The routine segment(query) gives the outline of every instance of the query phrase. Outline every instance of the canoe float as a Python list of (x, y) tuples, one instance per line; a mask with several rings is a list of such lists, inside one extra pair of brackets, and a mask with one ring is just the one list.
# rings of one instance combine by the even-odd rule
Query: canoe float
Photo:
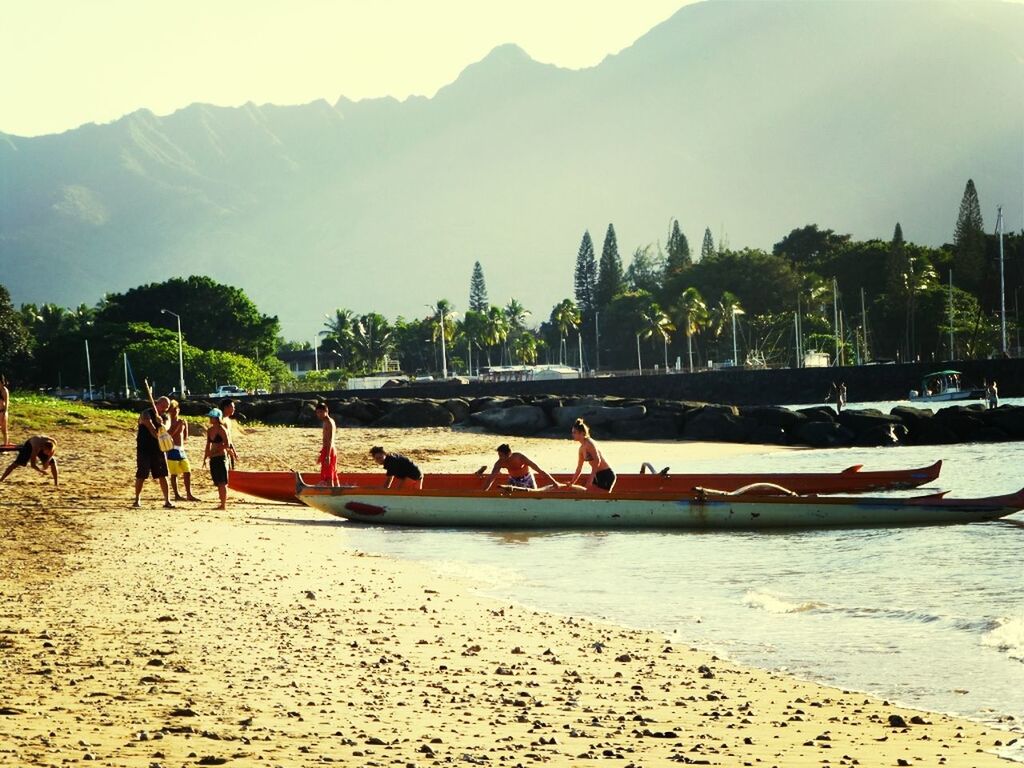
[(308, 486), (295, 474), (296, 494), (302, 502), (315, 509), (353, 521), (400, 526), (499, 529), (737, 529), (867, 527), (964, 523), (996, 519), (1024, 509), (1024, 489), (1014, 494), (973, 499), (946, 499), (945, 492), (908, 498), (772, 495), (768, 492), (785, 490), (762, 485), (732, 493), (699, 489), (688, 493), (627, 491), (603, 494), (565, 489), (526, 491), (503, 486), (498, 492), (443, 490), (396, 490)]
[[(802, 473), (707, 473), (673, 474), (666, 469), (656, 473), (618, 474), (616, 492), (634, 491), (687, 493), (701, 487), (730, 491), (753, 484), (768, 483), (779, 485), (801, 494), (822, 493), (853, 493), (914, 488), (937, 480), (943, 462), (939, 461), (923, 468), (872, 471), (862, 471), (862, 465), (854, 465), (838, 472)], [(228, 483), (232, 490), (252, 496), (275, 501), (299, 503), (295, 495), (294, 472), (246, 471), (232, 470)], [(481, 490), (486, 475), (467, 473), (428, 474), (424, 477), (423, 490)], [(341, 473), (338, 482), (344, 486), (370, 487), (383, 485), (385, 477), (382, 471), (363, 473)], [(305, 484), (314, 485), (319, 478), (318, 473), (303, 473), (302, 478)], [(555, 479), (564, 483), (571, 479), (571, 474), (554, 474)]]

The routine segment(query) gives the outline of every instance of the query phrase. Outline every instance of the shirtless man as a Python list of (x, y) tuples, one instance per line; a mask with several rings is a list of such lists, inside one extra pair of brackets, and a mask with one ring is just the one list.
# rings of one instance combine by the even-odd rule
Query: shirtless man
[[(194, 496), (191, 489), (191, 466), (185, 448), (185, 444), (188, 437), (188, 423), (179, 416), (179, 402), (172, 399), (168, 408), (168, 413), (170, 417), (168, 432), (173, 441), (173, 449), (168, 452), (166, 457), (173, 495), (175, 501), (201, 501), (198, 497)], [(185, 492), (185, 496), (180, 495), (177, 479), (180, 474), (182, 478)]]
[(59, 475), (57, 463), (54, 457), (55, 449), (55, 441), (50, 437), (43, 435), (37, 435), (26, 441), (21, 447), (16, 457), (0, 477), (0, 483), (17, 467), (30, 466), (45, 476), (48, 467), (56, 487), (59, 483)]
[(318, 401), (315, 407), (315, 415), (323, 422), (322, 445), (318, 459), (320, 466), (320, 485), (331, 486), (339, 486), (337, 471), (337, 455), (335, 445), (335, 438), (336, 424), (334, 420), (329, 414), (327, 403), (323, 401)]
[(544, 476), (550, 485), (558, 486), (557, 481), (549, 474), (538, 466), (524, 454), (517, 452), (513, 452), (508, 444), (502, 444), (497, 447), (498, 459), (495, 463), (483, 490), (490, 490), (498, 476), (503, 468), (508, 474), (507, 485), (519, 488), (536, 489), (537, 485), (533, 472)]
[(2, 445), (8, 445), (8, 426), (9, 392), (5, 376), (0, 376), (0, 431), (2, 431)]
[[(219, 410), (222, 414), (220, 421), (228, 436), (232, 449), (233, 447), (233, 434), (234, 415), (236, 411), (234, 399), (227, 398), (221, 401)], [(233, 457), (230, 461), (231, 469), (234, 465)]]

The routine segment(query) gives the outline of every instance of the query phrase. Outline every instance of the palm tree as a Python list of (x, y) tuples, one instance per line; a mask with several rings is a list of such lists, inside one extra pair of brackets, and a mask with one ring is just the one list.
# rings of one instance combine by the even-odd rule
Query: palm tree
[(687, 343), (689, 362), (689, 370), (692, 374), (694, 369), (693, 360), (692, 336), (700, 331), (708, 321), (709, 315), (706, 303), (698, 290), (694, 287), (688, 287), (682, 293), (676, 308), (676, 312), (680, 319), (685, 318), (684, 326), (687, 338)]
[(433, 342), (441, 341), (442, 355), (442, 368), (447, 374), (446, 355), (446, 348), (454, 338), (455, 328), (455, 314), (452, 303), (446, 299), (440, 299), (433, 305), (426, 305), (432, 310), (432, 314), (428, 316), (427, 320), (431, 325), (431, 338)]
[[(474, 346), (479, 349), (482, 342), (486, 335), (487, 318), (484, 313), (473, 310), (467, 310), (462, 321), (462, 333), (467, 343), (468, 351), (468, 361), (470, 372), (472, 376), (472, 350)], [(479, 369), (479, 360), (477, 367)]]
[(325, 315), (326, 321), (322, 333), (327, 346), (340, 355), (342, 361), (351, 360), (354, 352), (354, 345), (357, 321), (356, 315), (350, 310), (342, 308), (336, 308), (333, 315), (329, 314)]
[(660, 307), (657, 303), (653, 303), (642, 314), (644, 326), (641, 332), (641, 336), (646, 339), (655, 336), (661, 337), (663, 341), (665, 370), (668, 371), (668, 362), (667, 347), (671, 332), (677, 330), (669, 317)]
[(550, 321), (559, 330), (560, 342), (559, 362), (564, 365), (567, 353), (566, 346), (566, 340), (569, 330), (578, 328), (581, 321), (581, 314), (576, 304), (570, 299), (565, 299), (553, 308)]
[[(712, 327), (716, 338), (720, 338), (725, 328), (731, 324), (733, 338), (734, 358), (736, 357), (735, 315), (744, 314), (745, 310), (741, 306), (738, 297), (728, 291), (723, 291), (720, 299), (712, 312)], [(738, 365), (738, 360), (734, 359), (733, 365)]]
[(523, 331), (514, 338), (513, 345), (513, 352), (520, 363), (526, 365), (532, 365), (536, 363), (537, 359), (537, 340), (535, 336), (528, 331)]
[(488, 366), (491, 366), (490, 351), (490, 347), (499, 345), (503, 345), (508, 336), (509, 331), (508, 324), (505, 314), (499, 307), (491, 306), (487, 314), (485, 328), (484, 342), (488, 349), (487, 354)]
[(367, 372), (372, 372), (378, 368), (385, 355), (389, 354), (393, 347), (392, 331), (385, 317), (377, 313), (369, 313), (361, 316), (356, 323), (355, 334), (355, 346)]
[(520, 330), (524, 329), (526, 320), (532, 313), (523, 306), (523, 305), (513, 298), (509, 302), (504, 308), (504, 312), (511, 330)]

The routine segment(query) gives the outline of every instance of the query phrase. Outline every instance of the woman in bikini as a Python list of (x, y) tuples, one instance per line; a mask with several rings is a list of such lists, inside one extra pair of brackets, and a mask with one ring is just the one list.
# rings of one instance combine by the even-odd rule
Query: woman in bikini
[(217, 488), (220, 501), (219, 509), (226, 510), (228, 475), (228, 457), (233, 460), (237, 458), (233, 447), (230, 441), (230, 434), (221, 422), (223, 415), (221, 409), (215, 408), (209, 412), (210, 426), (207, 432), (207, 438), (204, 456), (204, 466), (209, 462), (210, 473), (213, 483)]
[(575, 473), (569, 485), (575, 485), (580, 478), (585, 463), (589, 463), (591, 470), (586, 482), (583, 486), (588, 491), (602, 491), (611, 493), (616, 481), (616, 476), (590, 436), (589, 428), (582, 418), (578, 418), (572, 426), (572, 437), (579, 443), (578, 462)]

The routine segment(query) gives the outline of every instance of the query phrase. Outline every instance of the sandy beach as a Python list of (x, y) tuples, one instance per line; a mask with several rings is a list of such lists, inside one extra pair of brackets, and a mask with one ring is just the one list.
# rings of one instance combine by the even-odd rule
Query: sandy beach
[[(0, 766), (57, 766), (80, 761), (111, 766), (262, 765), (352, 765), (385, 766), (583, 764), (590, 759), (628, 766), (737, 765), (1006, 766), (993, 752), (1015, 737), (1012, 733), (738, 665), (651, 633), (547, 614), (479, 597), (469, 585), (409, 563), (339, 548), (339, 537), (324, 534), (346, 524), (299, 506), (264, 503), (231, 495), (228, 512), (217, 512), (197, 439), (192, 446), (197, 491), (206, 501), (164, 511), (156, 484), (147, 484), (142, 510), (131, 509), (135, 433), (124, 427), (90, 434), (68, 423), (50, 430), (61, 446), (62, 486), (58, 489), (30, 470), (17, 470), (0, 489)], [(474, 470), (493, 461), (494, 435), (436, 430), (341, 430), (339, 437), (340, 468), (375, 469), (366, 451), (373, 443), (404, 452), (430, 471)], [(319, 430), (252, 427), (235, 439), (244, 468), (312, 468), (319, 442)], [(569, 440), (510, 440), (550, 470), (572, 470), (576, 451)], [(670, 452), (657, 444), (605, 443), (606, 452), (629, 472)], [(763, 446), (671, 444), (672, 461), (757, 450)]]

